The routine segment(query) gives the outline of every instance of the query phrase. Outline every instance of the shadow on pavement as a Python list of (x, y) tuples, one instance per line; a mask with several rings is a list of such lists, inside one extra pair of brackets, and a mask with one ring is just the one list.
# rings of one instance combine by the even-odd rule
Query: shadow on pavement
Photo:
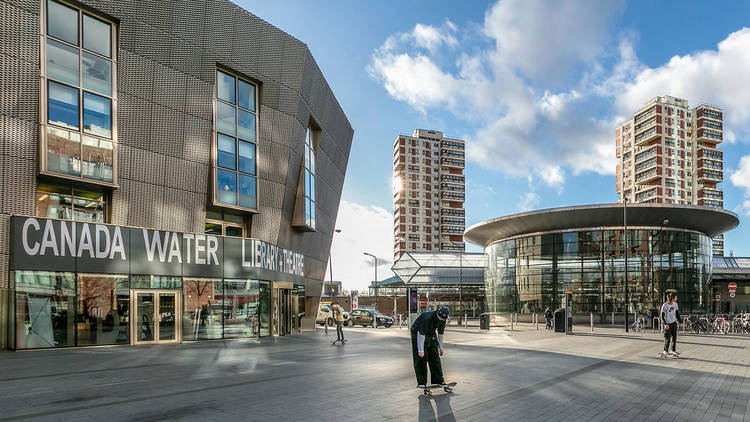
[[(454, 422), (456, 421), (450, 402), (451, 398), (451, 394), (440, 394), (430, 397), (421, 394), (418, 399), (419, 401), (419, 409), (418, 420), (421, 422), (433, 421)], [(432, 405), (434, 401), (435, 406)]]

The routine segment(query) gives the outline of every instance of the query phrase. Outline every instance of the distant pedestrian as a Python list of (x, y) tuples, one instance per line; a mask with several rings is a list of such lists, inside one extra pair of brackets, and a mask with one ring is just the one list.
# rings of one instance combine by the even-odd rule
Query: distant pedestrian
[(343, 327), (344, 319), (343, 310), (337, 302), (334, 302), (332, 306), (334, 314), (336, 320), (337, 340), (343, 343), (345, 342), (343, 331)]
[(444, 380), (440, 357), (443, 355), (443, 336), (448, 316), (450, 312), (447, 307), (441, 307), (440, 310), (424, 312), (416, 319), (411, 327), (411, 336), (414, 368), (418, 384), (418, 388), (424, 388), (427, 384), (427, 373), (428, 363), (431, 376), (431, 383), (440, 385), (446, 387), (447, 385)]
[[(678, 356), (680, 355), (676, 352), (677, 332), (678, 325), (677, 320), (677, 307), (673, 300), (673, 293), (667, 293), (666, 300), (661, 309), (661, 317), (664, 329), (664, 355), (669, 355)], [(671, 353), (669, 350), (671, 342)]]
[(547, 307), (544, 313), (544, 317), (546, 321), (546, 325), (545, 329), (549, 330), (553, 328), (551, 323), (553, 316), (553, 315), (549, 307)]

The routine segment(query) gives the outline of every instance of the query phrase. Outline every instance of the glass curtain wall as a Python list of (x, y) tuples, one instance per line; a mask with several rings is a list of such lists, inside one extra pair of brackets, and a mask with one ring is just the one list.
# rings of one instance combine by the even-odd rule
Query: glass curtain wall
[(259, 311), (258, 307), (259, 299), (259, 281), (240, 279), (242, 280), (225, 279), (223, 285), (223, 292), (219, 297), (218, 301), (223, 303), (224, 317), (224, 338), (238, 338), (257, 337), (259, 333)]
[(271, 292), (270, 282), (266, 281), (260, 281), (259, 285), (260, 303), (259, 301), (260, 329), (260, 336), (271, 336), (271, 314), (270, 310)]
[[(575, 232), (542, 234), (497, 242), (485, 248), (486, 263), (485, 278), (487, 303), (490, 312), (541, 312), (548, 306), (553, 309), (560, 307), (564, 291), (573, 291), (573, 312), (578, 313), (596, 313), (625, 312), (625, 260), (622, 230), (595, 230)], [(708, 237), (695, 233), (681, 231), (639, 229), (628, 231), (628, 283), (630, 311), (640, 313), (660, 307), (665, 289), (673, 289), (680, 292), (680, 307), (685, 312), (705, 311), (709, 292), (705, 289), (710, 278), (711, 241)]]

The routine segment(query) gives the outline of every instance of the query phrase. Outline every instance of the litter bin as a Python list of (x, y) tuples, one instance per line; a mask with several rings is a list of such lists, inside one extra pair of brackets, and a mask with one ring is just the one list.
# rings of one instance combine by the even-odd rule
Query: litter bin
[(480, 314), (480, 329), (485, 330), (489, 330), (490, 328), (490, 314), (488, 313), (484, 313)]
[(555, 332), (565, 333), (566, 310), (564, 308), (560, 308), (554, 311), (554, 326)]

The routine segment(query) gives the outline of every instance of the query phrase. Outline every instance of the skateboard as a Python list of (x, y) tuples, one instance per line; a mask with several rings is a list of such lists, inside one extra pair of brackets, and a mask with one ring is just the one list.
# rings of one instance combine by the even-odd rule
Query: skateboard
[(336, 342), (341, 342), (341, 344), (344, 344), (348, 341), (346, 340), (333, 340), (335, 341), (331, 341), (331, 343), (332, 345), (338, 343)]
[(423, 389), (424, 394), (428, 396), (432, 396), (432, 389), (441, 388), (443, 388), (446, 393), (452, 393), (453, 391), (453, 387), (457, 386), (457, 382), (453, 382), (446, 384), (445, 388), (439, 384), (434, 384), (425, 386)]
[(670, 353), (660, 352), (659, 355), (659, 357), (663, 358), (667, 358), (674, 359), (678, 358), (681, 356), (678, 354), (674, 354)]

